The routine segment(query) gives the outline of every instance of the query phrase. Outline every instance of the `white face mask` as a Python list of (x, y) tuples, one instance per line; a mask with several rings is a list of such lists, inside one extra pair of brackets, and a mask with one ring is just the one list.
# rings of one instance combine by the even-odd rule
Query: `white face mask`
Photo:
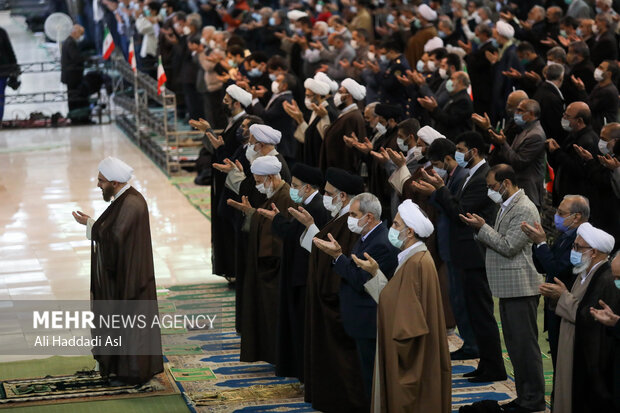
[(604, 80), (604, 71), (598, 68), (594, 70), (594, 77), (595, 81), (600, 82)]
[(562, 118), (561, 121), (561, 125), (564, 130), (568, 132), (572, 131), (572, 125), (571, 127), (570, 122), (568, 119)]
[(255, 185), (256, 189), (262, 194), (266, 194), (267, 192), (266, 188), (262, 182), (261, 184), (259, 184)]
[(271, 85), (271, 90), (273, 94), (277, 94), (279, 91), (279, 83), (277, 81), (273, 81)]
[(433, 169), (441, 178), (445, 180), (445, 176), (446, 177), (448, 173), (447, 170), (434, 166)]
[(351, 48), (352, 46), (355, 50), (356, 49), (360, 46), (359, 45), (356, 40), (351, 40), (350, 42)]
[(334, 96), (333, 100), (336, 107), (340, 107), (340, 106), (342, 103), (342, 96), (340, 92), (337, 92)]
[(250, 164), (254, 162), (259, 156), (259, 153), (255, 150), (254, 145), (251, 145), (251, 144), (247, 146), (245, 154)]
[(446, 69), (442, 68), (440, 68), (438, 72), (439, 72), (439, 77), (440, 75), (441, 79), (446, 79), (448, 78), (448, 74)]
[(422, 148), (417, 146), (413, 148), (413, 153), (412, 151), (413, 158), (416, 162), (417, 161), (423, 158), (422, 149)]
[(189, 35), (191, 34), (191, 30), (188, 26), (184, 26), (183, 29), (183, 34), (185, 35)]
[(212, 40), (209, 40), (208, 44), (211, 49), (215, 49), (217, 45), (217, 44), (215, 40), (211, 39)]
[(610, 151), (607, 145), (609, 143), (601, 139), (599, 139), (598, 144), (598, 148), (602, 155), (606, 155), (610, 153)]
[(324, 194), (323, 199), (323, 204), (325, 208), (326, 209), (331, 212), (332, 217), (338, 214), (342, 206), (342, 202), (338, 197), (338, 195), (335, 197), (339, 199), (337, 201), (334, 205), (333, 201), (333, 197)]
[[(489, 188), (487, 194), (488, 196), (494, 203), (499, 204), (503, 202), (502, 194), (500, 192), (496, 191), (493, 190)], [(501, 190), (501, 185), (500, 188)]]
[(312, 102), (310, 98), (306, 97), (305, 96), (304, 103), (305, 107), (309, 110), (312, 110)]
[(375, 127), (376, 131), (381, 135), (385, 134), (387, 130), (385, 126), (383, 124), (379, 123), (377, 123)]
[(359, 223), (360, 219), (349, 216), (347, 220), (347, 224), (350, 231), (357, 234), (360, 234), (363, 230), (366, 225), (360, 226), (359, 227)]
[(367, 52), (369, 53), (367, 55), (369, 60), (374, 61), (375, 59), (375, 53), (371, 52)]
[(431, 72), (435, 72), (437, 69), (435, 62), (431, 60), (430, 59), (427, 63), (427, 69)]
[(397, 138), (397, 144), (400, 150), (406, 153), (407, 151), (408, 153), (408, 145), (405, 145), (404, 141), (405, 140), (401, 138)]

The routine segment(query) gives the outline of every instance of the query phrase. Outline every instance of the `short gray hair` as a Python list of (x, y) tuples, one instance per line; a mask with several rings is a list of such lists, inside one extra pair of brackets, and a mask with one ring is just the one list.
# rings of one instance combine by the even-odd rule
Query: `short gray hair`
[(352, 202), (359, 201), (359, 208), (363, 215), (368, 213), (372, 214), (377, 220), (381, 219), (382, 208), (379, 199), (375, 195), (365, 192), (355, 196), (352, 200)]
[(564, 75), (564, 66), (556, 63), (555, 63), (548, 65), (545, 72), (545, 76), (547, 80), (552, 81), (556, 81), (562, 79)]
[(563, 200), (572, 200), (570, 206), (570, 210), (571, 214), (580, 213), (584, 221), (588, 221), (590, 216), (590, 206), (588, 198), (581, 195), (573, 195), (569, 194), (564, 196)]

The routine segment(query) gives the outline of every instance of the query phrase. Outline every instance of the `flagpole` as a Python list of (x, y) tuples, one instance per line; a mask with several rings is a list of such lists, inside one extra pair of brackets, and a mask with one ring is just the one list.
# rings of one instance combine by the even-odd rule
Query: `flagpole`
[(139, 106), (138, 83), (138, 79), (137, 68), (133, 70), (134, 78), (134, 92), (135, 108), (135, 112), (136, 134), (136, 138), (139, 143), (140, 140), (140, 129), (139, 110)]

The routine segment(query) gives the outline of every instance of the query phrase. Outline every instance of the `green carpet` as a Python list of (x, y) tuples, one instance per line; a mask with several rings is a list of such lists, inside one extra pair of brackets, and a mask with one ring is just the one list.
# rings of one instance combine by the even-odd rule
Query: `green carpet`
[(192, 205), (204, 215), (207, 219), (211, 220), (211, 203), (210, 186), (201, 186), (194, 184), (195, 173), (191, 175), (187, 175), (177, 176), (170, 178), (170, 182), (185, 196)]
[(49, 358), (0, 363), (0, 380), (16, 379), (38, 377), (43, 377), (47, 375), (58, 376), (72, 374), (79, 370), (90, 369), (94, 368), (95, 362), (93, 358), (89, 356), (80, 356), (70, 357), (54, 356)]

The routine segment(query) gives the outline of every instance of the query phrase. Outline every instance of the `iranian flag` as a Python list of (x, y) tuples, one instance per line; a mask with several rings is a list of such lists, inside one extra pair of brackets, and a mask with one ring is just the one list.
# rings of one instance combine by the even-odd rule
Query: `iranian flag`
[(106, 27), (104, 32), (103, 49), (103, 59), (106, 60), (111, 56), (111, 54), (115, 47), (112, 36), (107, 27)]
[(159, 96), (162, 92), (165, 84), (167, 80), (166, 74), (163, 67), (161, 59), (161, 55), (159, 58), (157, 71), (158, 93)]
[(130, 42), (128, 59), (131, 67), (134, 72), (136, 72), (137, 68), (135, 53), (134, 46), (133, 37)]

